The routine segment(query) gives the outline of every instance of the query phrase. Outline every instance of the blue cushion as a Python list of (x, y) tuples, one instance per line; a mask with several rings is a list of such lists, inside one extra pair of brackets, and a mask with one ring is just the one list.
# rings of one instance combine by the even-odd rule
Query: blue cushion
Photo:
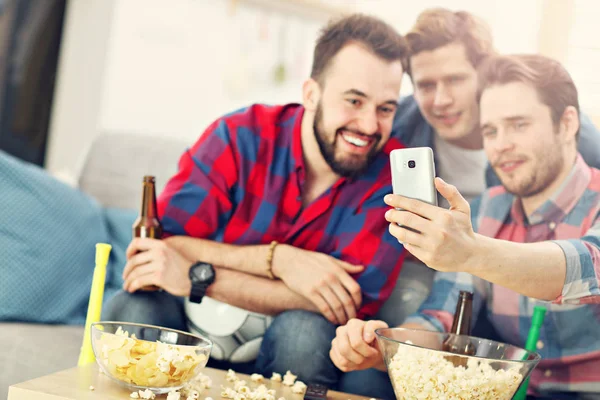
[(44, 170), (34, 165), (26, 163), (0, 151), (0, 320), (47, 323), (84, 324), (94, 266), (95, 244), (100, 242), (109, 243), (114, 246), (107, 272), (107, 282), (104, 301), (110, 298), (119, 288), (120, 275), (124, 264), (124, 252), (131, 234), (125, 235), (126, 229), (130, 230), (135, 214), (131, 211), (105, 210), (95, 200), (81, 192), (62, 183), (48, 175)]

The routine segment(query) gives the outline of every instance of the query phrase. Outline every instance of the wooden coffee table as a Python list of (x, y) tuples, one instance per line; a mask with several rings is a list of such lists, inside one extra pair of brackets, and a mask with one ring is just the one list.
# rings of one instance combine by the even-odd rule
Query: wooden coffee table
[[(128, 400), (131, 392), (115, 383), (99, 371), (96, 363), (85, 367), (79, 367), (70, 369), (10, 386), (7, 400), (73, 400), (77, 399), (96, 400)], [(212, 378), (212, 388), (201, 393), (199, 400), (203, 400), (206, 397), (211, 397), (215, 400), (221, 399), (221, 385), (232, 387), (232, 383), (225, 381), (225, 371), (209, 368), (205, 368), (202, 373)], [(268, 380), (264, 383), (277, 391), (276, 398), (283, 397), (288, 400), (302, 400), (303, 396), (291, 393), (290, 388)], [(328, 400), (363, 400), (369, 398), (332, 391), (328, 391)], [(241, 378), (250, 383), (249, 375), (237, 374)], [(156, 399), (166, 399), (166, 395), (156, 396)], [(90, 390), (90, 386), (94, 386), (94, 390)]]

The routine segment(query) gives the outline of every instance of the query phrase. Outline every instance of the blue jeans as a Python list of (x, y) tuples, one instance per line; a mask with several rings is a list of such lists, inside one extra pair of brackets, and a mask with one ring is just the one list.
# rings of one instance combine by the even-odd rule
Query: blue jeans
[(343, 392), (350, 393), (367, 397), (373, 397), (386, 400), (393, 400), (396, 398), (387, 372), (376, 370), (378, 369), (366, 369), (368, 370), (354, 371), (343, 374), (339, 382), (338, 390)]
[(280, 314), (275, 318), (265, 334), (255, 365), (258, 373), (269, 376), (274, 372), (284, 374), (288, 370), (297, 375), (298, 379), (306, 383), (317, 383), (325, 385), (331, 388), (335, 388), (342, 372), (334, 365), (329, 356), (332, 341), (336, 333), (336, 326), (319, 314), (301, 310), (290, 310)]
[(102, 319), (105, 321), (114, 321), (140, 323), (154, 325), (178, 330), (187, 331), (187, 326), (183, 303), (183, 299), (172, 295), (163, 291), (139, 291), (135, 293), (130, 293), (123, 291), (119, 291), (116, 295), (107, 302), (102, 313)]

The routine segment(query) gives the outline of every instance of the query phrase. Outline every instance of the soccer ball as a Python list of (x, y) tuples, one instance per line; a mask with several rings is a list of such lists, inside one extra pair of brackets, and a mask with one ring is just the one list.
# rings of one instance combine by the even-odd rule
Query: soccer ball
[(198, 333), (210, 339), (213, 343), (211, 358), (218, 360), (223, 360), (235, 363), (249, 362), (256, 359), (261, 345), (263, 336), (272, 321), (273, 317), (248, 311), (204, 296), (201, 303), (193, 303), (186, 299), (185, 304), (185, 309), (187, 317), (188, 329), (193, 333)]

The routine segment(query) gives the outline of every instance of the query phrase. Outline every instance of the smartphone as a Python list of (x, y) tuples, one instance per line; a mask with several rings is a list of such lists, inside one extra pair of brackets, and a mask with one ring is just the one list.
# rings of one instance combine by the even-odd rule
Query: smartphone
[(393, 193), (406, 197), (416, 199), (437, 206), (437, 192), (434, 185), (435, 173), (435, 167), (433, 153), (431, 147), (419, 147), (393, 150), (390, 154), (390, 160), (392, 179)]

